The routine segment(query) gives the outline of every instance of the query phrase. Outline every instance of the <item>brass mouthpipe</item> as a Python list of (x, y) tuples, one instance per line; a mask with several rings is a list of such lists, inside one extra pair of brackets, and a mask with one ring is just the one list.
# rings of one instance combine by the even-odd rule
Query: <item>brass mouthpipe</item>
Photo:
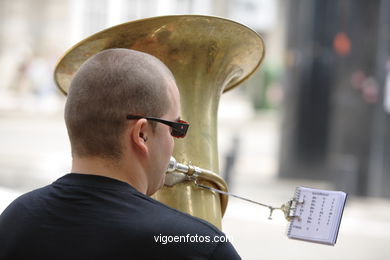
[[(174, 157), (171, 157), (167, 170), (167, 179), (169, 180), (170, 174), (173, 174), (173, 172), (178, 172), (186, 175), (181, 178), (176, 178), (175, 181), (166, 181), (166, 186), (172, 186), (178, 183), (185, 181), (194, 180), (196, 185), (201, 181), (205, 181), (210, 183), (217, 189), (224, 192), (228, 192), (227, 184), (219, 175), (209, 170), (203, 169), (199, 167), (191, 165), (181, 164), (183, 163), (178, 163)], [(222, 217), (224, 214), (227, 206), (228, 200), (228, 196), (224, 194), (218, 194), (220, 197), (221, 209)]]

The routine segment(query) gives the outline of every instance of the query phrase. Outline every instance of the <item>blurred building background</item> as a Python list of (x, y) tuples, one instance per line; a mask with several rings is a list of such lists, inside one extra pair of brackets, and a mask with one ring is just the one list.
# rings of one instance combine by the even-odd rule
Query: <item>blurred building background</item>
[(232, 191), (259, 201), (280, 204), (289, 199), (297, 185), (343, 190), (351, 194), (344, 217), (338, 245), (333, 248), (286, 240), (284, 234), (285, 223), (281, 215), (270, 222), (266, 220), (267, 213), (231, 199), (224, 221), (224, 231), (234, 235), (234, 242), (244, 259), (280, 258), (301, 259), (386, 259), (385, 249), (390, 239), (390, 162), (390, 78), (390, 1), (384, 0), (118, 0), (0, 0), (0, 213), (15, 196), (48, 183), (68, 172), (71, 160), (68, 139), (62, 117), (64, 98), (56, 88), (52, 76), (56, 61), (74, 44), (92, 34), (111, 26), (133, 20), (154, 16), (178, 14), (199, 14), (225, 17), (244, 24), (261, 34), (265, 40), (267, 55), (261, 70), (239, 88), (224, 94), (219, 108), (219, 146), (221, 169)]
[(389, 110), (385, 105), (389, 97), (385, 95), (388, 82), (390, 59), (390, 44), (389, 1), (313, 1), (295, 0), (289, 2), (286, 54), (285, 88), (283, 131), (280, 176), (289, 177), (297, 177), (329, 180), (341, 189), (347, 190), (350, 194), (390, 197), (390, 190), (386, 187), (390, 185), (389, 151)]

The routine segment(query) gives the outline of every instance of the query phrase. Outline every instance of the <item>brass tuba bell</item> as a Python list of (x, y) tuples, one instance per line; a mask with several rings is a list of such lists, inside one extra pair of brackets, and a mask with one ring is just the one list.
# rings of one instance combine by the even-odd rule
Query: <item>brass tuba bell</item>
[[(217, 145), (217, 113), (220, 95), (243, 82), (259, 67), (263, 60), (265, 52), (262, 38), (254, 31), (238, 23), (222, 18), (194, 15), (180, 15), (149, 18), (122, 24), (106, 29), (91, 36), (72, 47), (59, 61), (55, 70), (55, 80), (60, 90), (66, 95), (73, 75), (85, 60), (91, 56), (103, 50), (111, 48), (128, 48), (148, 53), (160, 59), (172, 72), (177, 82), (181, 97), (181, 117), (192, 124), (185, 139), (175, 140), (174, 158), (182, 164), (190, 164), (208, 170), (213, 178), (204, 178), (201, 182), (205, 185), (218, 188), (224, 188), (224, 181), (217, 175), (211, 173), (219, 173), (219, 167)], [(208, 221), (221, 228), (221, 219), (227, 205), (227, 198), (207, 190), (199, 188), (191, 181), (183, 181), (170, 187), (166, 186), (153, 196), (158, 200), (172, 207)]]

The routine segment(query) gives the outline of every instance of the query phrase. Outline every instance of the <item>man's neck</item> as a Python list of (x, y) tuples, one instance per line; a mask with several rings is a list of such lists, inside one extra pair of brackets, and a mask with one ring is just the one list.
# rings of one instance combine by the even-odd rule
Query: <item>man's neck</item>
[(144, 175), (140, 174), (140, 170), (138, 168), (136, 164), (132, 164), (131, 162), (122, 160), (117, 161), (99, 158), (100, 157), (74, 157), (72, 163), (72, 167), (71, 172), (75, 173), (96, 175), (103, 176), (119, 180), (128, 183), (141, 193), (146, 194), (147, 188), (147, 181)]

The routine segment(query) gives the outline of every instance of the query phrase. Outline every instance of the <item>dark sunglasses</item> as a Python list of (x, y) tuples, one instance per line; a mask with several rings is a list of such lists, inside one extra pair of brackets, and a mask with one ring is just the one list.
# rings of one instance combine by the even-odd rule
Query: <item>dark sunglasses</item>
[(177, 138), (181, 138), (185, 137), (186, 134), (189, 127), (189, 125), (187, 122), (180, 120), (177, 122), (164, 120), (159, 118), (150, 117), (133, 115), (127, 115), (127, 119), (129, 120), (136, 119), (141, 119), (143, 118), (149, 120), (154, 121), (167, 125), (171, 127), (171, 134), (172, 136)]

